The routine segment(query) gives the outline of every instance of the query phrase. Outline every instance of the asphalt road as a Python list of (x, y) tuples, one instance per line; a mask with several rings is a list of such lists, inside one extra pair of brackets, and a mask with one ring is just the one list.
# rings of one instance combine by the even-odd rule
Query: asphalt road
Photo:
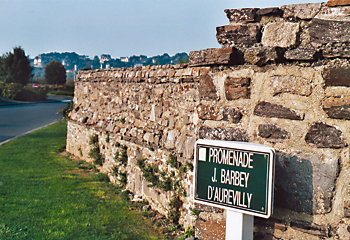
[(49, 124), (62, 119), (62, 115), (57, 113), (60, 110), (65, 106), (66, 106), (67, 102), (52, 102), (50, 103), (35, 103), (19, 105), (14, 105), (0, 106), (0, 143), (4, 141), (18, 136), (35, 129)]

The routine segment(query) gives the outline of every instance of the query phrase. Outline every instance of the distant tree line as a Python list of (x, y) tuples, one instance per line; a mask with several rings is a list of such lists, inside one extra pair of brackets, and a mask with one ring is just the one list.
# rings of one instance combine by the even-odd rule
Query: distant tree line
[[(54, 60), (63, 63), (66, 70), (71, 71), (79, 70), (84, 69), (97, 69), (110, 67), (111, 68), (134, 67), (134, 66), (159, 65), (171, 64), (186, 63), (188, 62), (189, 58), (187, 53), (176, 53), (173, 57), (166, 53), (159, 55), (151, 57), (147, 57), (146, 55), (135, 55), (128, 57), (126, 62), (123, 58), (111, 58), (111, 56), (107, 54), (101, 55), (107, 57), (107, 60), (101, 61), (101, 59), (98, 55), (91, 59), (85, 55), (80, 55), (74, 52), (65, 52), (61, 53), (55, 52), (50, 53), (44, 53), (37, 56), (36, 59), (40, 59), (41, 63), (40, 65), (34, 66), (34, 73), (37, 78), (44, 77), (45, 73), (45, 66), (50, 62)], [(33, 63), (34, 59), (31, 60)]]

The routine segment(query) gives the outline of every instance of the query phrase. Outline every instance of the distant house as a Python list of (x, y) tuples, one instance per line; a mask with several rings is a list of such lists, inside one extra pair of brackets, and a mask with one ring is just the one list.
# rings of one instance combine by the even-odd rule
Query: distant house
[(34, 58), (34, 67), (41, 68), (43, 67), (42, 62), (41, 55), (38, 55), (38, 56)]
[(100, 60), (100, 67), (102, 70), (104, 62), (110, 61), (112, 59), (111, 56), (112, 55), (106, 54), (102, 54)]
[(129, 62), (129, 58), (127, 57), (121, 57), (120, 60), (122, 62), (128, 63)]

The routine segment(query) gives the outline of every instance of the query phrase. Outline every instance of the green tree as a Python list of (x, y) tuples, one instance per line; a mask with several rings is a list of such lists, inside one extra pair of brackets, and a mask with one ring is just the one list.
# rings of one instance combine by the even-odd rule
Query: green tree
[(56, 84), (61, 85), (65, 84), (66, 80), (66, 71), (65, 67), (59, 62), (54, 60), (48, 63), (45, 68), (45, 77), (46, 83), (51, 84)]
[(1, 60), (0, 74), (0, 78), (4, 81), (8, 83), (11, 82), (15, 83), (19, 83), (23, 85), (25, 85), (31, 80), (33, 76), (32, 72), (34, 68), (30, 65), (30, 61), (29, 58), (25, 55), (25, 51), (20, 47), (14, 47), (13, 52), (9, 52), (4, 55)]

